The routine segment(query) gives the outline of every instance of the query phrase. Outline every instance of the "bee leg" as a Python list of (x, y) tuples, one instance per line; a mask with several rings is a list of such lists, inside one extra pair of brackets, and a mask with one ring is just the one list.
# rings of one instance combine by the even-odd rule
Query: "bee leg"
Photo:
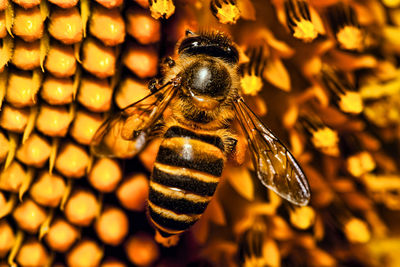
[(159, 84), (159, 79), (155, 78), (154, 78), (150, 80), (148, 84), (148, 89), (152, 92), (150, 93), (155, 93), (153, 92), (157, 91)]
[(171, 67), (175, 66), (175, 62), (172, 58), (168, 56), (169, 57), (165, 57), (162, 61), (162, 65), (164, 65), (170, 68), (173, 68)]
[(229, 137), (224, 140), (226, 153), (228, 153), (229, 154), (234, 152), (235, 151), (238, 140), (236, 138), (232, 137)]
[(157, 242), (165, 247), (169, 247), (176, 246), (179, 241), (179, 235), (173, 235), (168, 237), (164, 237), (156, 230), (155, 238), (156, 242)]
[(156, 122), (155, 122), (151, 129), (151, 132), (150, 137), (155, 138), (155, 137), (159, 137), (163, 136), (166, 130), (165, 126), (165, 122), (161, 119), (160, 119)]
[(195, 35), (195, 33), (189, 29), (186, 29), (185, 32), (185, 36), (187, 37), (191, 35)]
[(242, 136), (238, 136), (238, 139), (235, 139), (235, 144), (229, 155), (230, 158), (233, 163), (238, 166), (242, 165), (245, 161), (246, 157), (247, 145), (247, 143), (244, 137)]

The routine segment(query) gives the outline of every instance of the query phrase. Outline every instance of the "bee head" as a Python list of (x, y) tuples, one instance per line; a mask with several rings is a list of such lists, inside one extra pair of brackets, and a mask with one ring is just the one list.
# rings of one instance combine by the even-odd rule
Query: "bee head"
[(190, 97), (194, 105), (198, 108), (204, 110), (211, 110), (223, 103), (230, 93), (233, 83), (232, 76), (236, 69), (239, 57), (238, 52), (234, 44), (229, 37), (219, 31), (205, 32), (197, 35), (187, 30), (187, 36), (180, 44), (178, 50), (179, 55), (190, 60), (185, 60), (185, 62), (191, 62), (185, 66), (183, 73), (183, 91), (186, 96)]
[(228, 63), (233, 64), (237, 64), (239, 59), (239, 54), (233, 43), (229, 37), (222, 33), (217, 31), (207, 32), (202, 33), (198, 35), (188, 31), (188, 35), (180, 44), (178, 50), (178, 54), (193, 55), (205, 55), (213, 57), (217, 57), (223, 60)]

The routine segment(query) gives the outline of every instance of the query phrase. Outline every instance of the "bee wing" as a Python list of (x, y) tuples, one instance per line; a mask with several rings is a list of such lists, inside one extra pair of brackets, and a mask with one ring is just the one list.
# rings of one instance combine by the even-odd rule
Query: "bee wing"
[(294, 204), (303, 206), (308, 204), (310, 197), (310, 191), (308, 182), (303, 172), (293, 156), (283, 144), (272, 133), (251, 110), (245, 103), (243, 99), (239, 98), (235, 102), (234, 106), (241, 126), (246, 135), (252, 155), (255, 170), (259, 179), (263, 185), (272, 190), (282, 197)]
[(93, 137), (91, 144), (91, 150), (96, 156), (119, 157), (123, 158), (132, 157), (142, 150), (151, 136), (152, 126), (161, 116), (167, 107), (176, 92), (177, 84), (173, 82), (168, 82), (156, 91), (140, 100), (130, 105), (117, 114), (113, 115), (102, 124)]

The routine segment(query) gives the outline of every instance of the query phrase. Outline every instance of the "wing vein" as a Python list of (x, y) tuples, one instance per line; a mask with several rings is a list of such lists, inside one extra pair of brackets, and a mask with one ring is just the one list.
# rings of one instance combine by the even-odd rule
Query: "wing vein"
[(240, 124), (247, 139), (251, 152), (253, 164), (258, 178), (263, 185), (274, 191), (279, 195), (289, 201), (297, 205), (306, 205), (309, 201), (310, 195), (308, 183), (300, 167), (294, 158), (288, 150), (261, 121), (253, 111), (249, 108), (240, 96), (234, 103), (234, 107)]

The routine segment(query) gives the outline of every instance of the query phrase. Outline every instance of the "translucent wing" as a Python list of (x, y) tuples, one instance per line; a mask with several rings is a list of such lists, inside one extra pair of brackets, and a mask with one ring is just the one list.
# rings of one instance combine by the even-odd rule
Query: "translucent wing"
[(260, 120), (245, 103), (242, 98), (238, 98), (235, 102), (234, 106), (240, 123), (245, 133), (252, 153), (254, 166), (258, 178), (262, 184), (272, 190), (285, 199), (297, 205), (307, 205), (310, 198), (310, 192), (308, 182), (303, 172), (291, 153), (287, 149)]
[(153, 125), (161, 116), (175, 94), (178, 86), (177, 82), (168, 82), (156, 91), (140, 100), (132, 104), (117, 114), (113, 115), (100, 126), (93, 138), (91, 144), (91, 149), (93, 153), (99, 156), (116, 157), (125, 158), (132, 157), (142, 150), (150, 137)]

